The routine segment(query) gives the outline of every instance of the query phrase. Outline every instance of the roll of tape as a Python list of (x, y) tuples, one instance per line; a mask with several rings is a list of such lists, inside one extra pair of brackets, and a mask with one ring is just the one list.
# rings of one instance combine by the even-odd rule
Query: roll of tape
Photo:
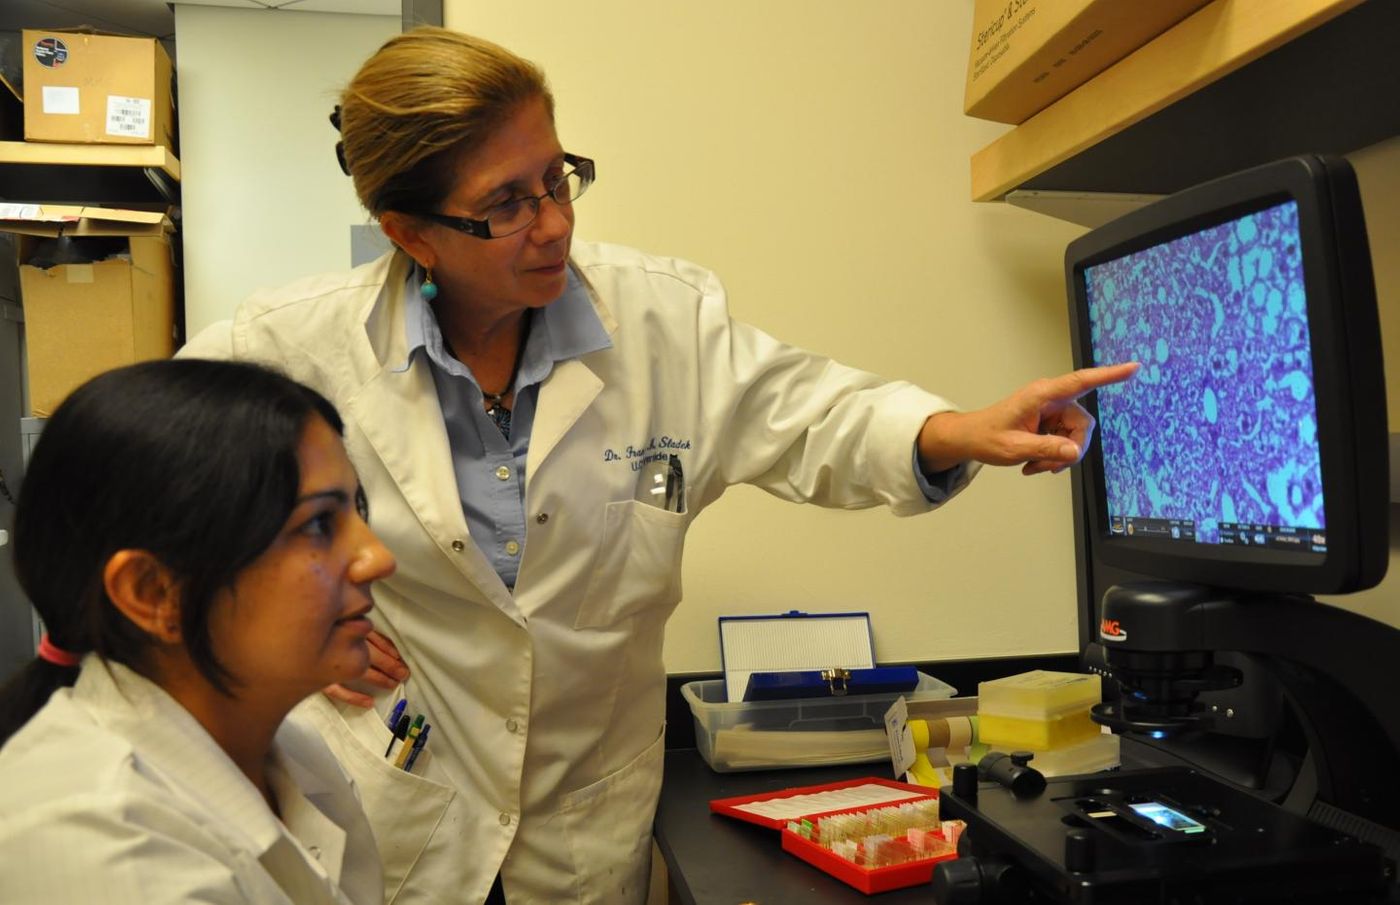
[(963, 749), (972, 743), (974, 736), (973, 728), (970, 720), (964, 716), (948, 717), (946, 721), (949, 732), (949, 739), (946, 746), (951, 749)]

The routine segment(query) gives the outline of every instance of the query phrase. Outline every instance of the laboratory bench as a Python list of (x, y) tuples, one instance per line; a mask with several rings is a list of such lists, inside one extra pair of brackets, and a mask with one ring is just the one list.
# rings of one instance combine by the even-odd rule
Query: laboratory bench
[[(653, 834), (669, 873), (669, 905), (781, 905), (785, 903), (832, 905), (930, 903), (930, 887), (919, 886), (868, 896), (781, 849), (780, 832), (709, 812), (710, 800), (874, 776), (893, 779), (889, 761), (842, 766), (721, 773), (711, 770), (695, 747), (694, 720), (679, 688), (687, 681), (718, 678), (717, 674), (668, 676), (666, 748), (663, 783)], [(1034, 670), (1079, 671), (1078, 658), (1072, 654), (908, 664), (957, 688), (962, 696), (976, 695), (978, 682)]]
[[(780, 831), (711, 813), (708, 803), (716, 799), (778, 792), (790, 788), (839, 782), (866, 777), (894, 778), (889, 760), (854, 765), (776, 769), (723, 773), (712, 770), (695, 747), (694, 721), (678, 689), (684, 682), (718, 677), (711, 674), (668, 676), (668, 721), (663, 783), (654, 828), (654, 839), (667, 868), (670, 905), (784, 905), (789, 902), (804, 905), (900, 905), (932, 902), (930, 886), (921, 885), (868, 896), (782, 849)], [(1253, 776), (1242, 766), (1263, 762), (1259, 740), (1204, 738), (1193, 747), (1122, 737), (1121, 760), (1125, 768), (1196, 766), (1251, 789), (1264, 783), (1272, 794), (1288, 787), (1292, 776)], [(1075, 655), (1049, 655), (909, 664), (956, 687), (962, 697), (977, 694), (977, 683), (1039, 669), (1074, 672), (1083, 671)]]
[[(663, 785), (653, 831), (668, 872), (668, 905), (859, 905), (901, 905), (933, 902), (930, 885), (919, 885), (868, 896), (782, 849), (779, 831), (709, 812), (710, 800), (775, 792), (794, 787), (832, 783), (872, 776), (893, 779), (888, 761), (844, 766), (723, 773), (712, 771), (695, 748), (666, 750)], [(1122, 767), (1129, 768), (1184, 766), (1186, 762), (1145, 742), (1127, 737), (1122, 739)]]

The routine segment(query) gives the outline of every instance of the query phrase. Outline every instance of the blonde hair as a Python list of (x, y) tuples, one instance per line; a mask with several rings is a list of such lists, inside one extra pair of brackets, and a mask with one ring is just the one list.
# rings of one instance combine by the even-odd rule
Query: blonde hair
[(456, 180), (455, 165), (482, 145), (522, 104), (539, 97), (553, 118), (553, 98), (541, 69), (490, 41), (442, 28), (421, 26), (391, 39), (365, 62), (342, 94), (340, 112), (343, 158), (361, 202), (374, 216), (390, 210), (412, 213), (431, 212), (451, 192)]

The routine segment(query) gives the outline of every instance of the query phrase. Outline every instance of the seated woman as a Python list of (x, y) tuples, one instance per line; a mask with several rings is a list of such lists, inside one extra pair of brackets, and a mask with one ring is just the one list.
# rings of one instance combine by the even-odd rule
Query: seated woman
[(355, 678), (367, 670), (371, 582), (393, 573), (394, 559), (367, 526), (365, 498), (341, 443), (342, 421), (324, 397), (276, 373), (250, 365), (189, 360), (146, 363), (103, 374), (75, 391), (46, 424), (19, 495), (13, 541), (17, 575), (47, 628), (37, 660), (20, 670), (0, 695), (0, 903), (381, 903), (383, 892), (379, 855), (354, 789), (315, 731), (285, 717), (302, 699), (328, 684)]

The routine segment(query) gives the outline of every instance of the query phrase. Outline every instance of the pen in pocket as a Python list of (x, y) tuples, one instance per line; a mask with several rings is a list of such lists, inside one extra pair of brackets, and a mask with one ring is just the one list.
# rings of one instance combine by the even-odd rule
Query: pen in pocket
[(403, 714), (407, 703), (406, 698), (400, 698), (394, 706), (386, 720), (386, 725), (391, 731), (395, 730), (400, 718)]
[(685, 498), (685, 482), (682, 464), (679, 456), (673, 454), (668, 457), (667, 471), (665, 481), (665, 510), (677, 513), (683, 513), (686, 507)]
[(432, 727), (430, 723), (425, 723), (412, 745), (411, 750), (403, 768), (407, 772), (411, 772), (418, 757), (425, 746), (430, 731)]
[(401, 713), (391, 729), (392, 735), (384, 756), (388, 759), (393, 748), (395, 741), (406, 738), (410, 728), (411, 723), (411, 719), (407, 713)]
[(420, 713), (413, 720), (403, 744), (394, 762), (394, 766), (402, 769), (407, 760), (410, 753), (422, 730), (424, 723), (424, 715)]

